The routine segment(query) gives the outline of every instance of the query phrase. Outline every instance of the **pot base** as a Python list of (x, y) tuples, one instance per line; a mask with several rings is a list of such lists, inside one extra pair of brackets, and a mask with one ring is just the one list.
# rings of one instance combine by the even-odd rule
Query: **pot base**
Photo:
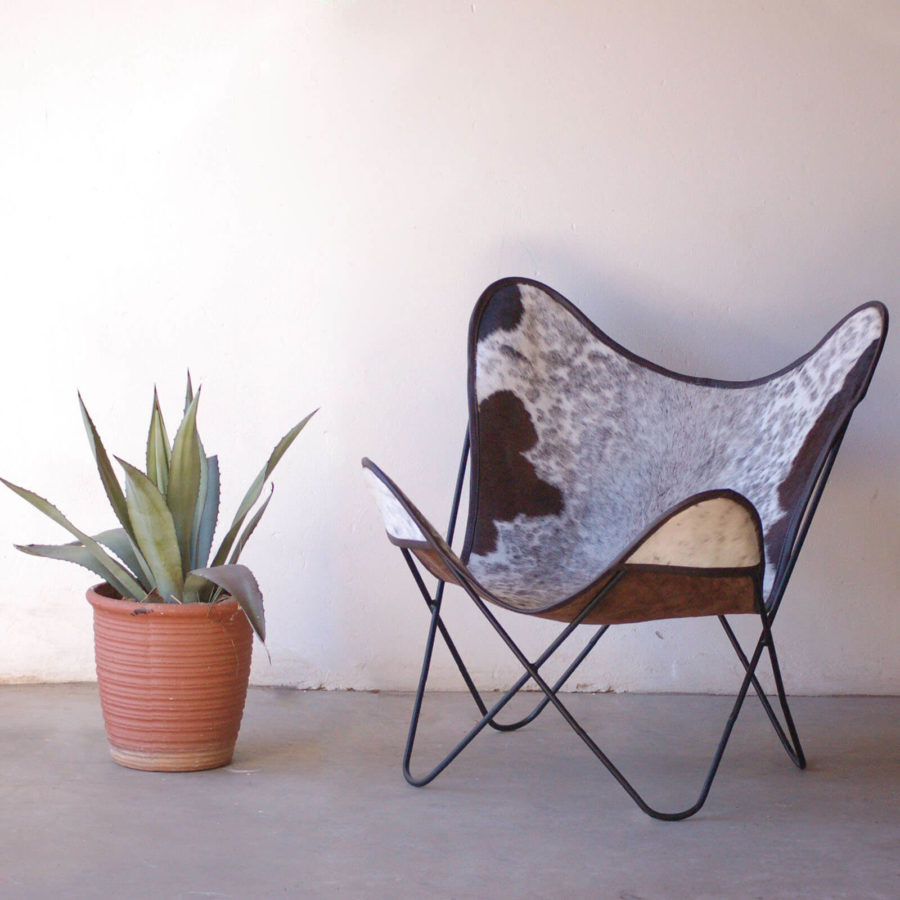
[(180, 772), (199, 771), (217, 768), (230, 764), (233, 756), (233, 747), (229, 749), (215, 748), (206, 751), (190, 750), (144, 751), (118, 748), (110, 744), (110, 755), (115, 762), (124, 767), (145, 771), (168, 772)]

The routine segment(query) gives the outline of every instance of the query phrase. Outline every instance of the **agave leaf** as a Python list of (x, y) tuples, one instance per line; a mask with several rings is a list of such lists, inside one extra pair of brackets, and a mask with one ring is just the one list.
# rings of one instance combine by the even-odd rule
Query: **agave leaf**
[(157, 391), (154, 386), (153, 405), (147, 443), (146, 457), (147, 463), (147, 475), (156, 485), (163, 494), (167, 493), (168, 487), (170, 458), (171, 454), (168, 436), (160, 406)]
[(182, 597), (182, 602), (185, 604), (193, 603), (210, 602), (213, 591), (219, 590), (206, 579), (197, 575), (192, 572), (188, 572), (185, 576)]
[(235, 543), (228, 563), (234, 564), (237, 563), (241, 552), (256, 528), (272, 498), (274, 491), (274, 485), (271, 485), (269, 495), (250, 519), (240, 536)]
[(153, 578), (147, 563), (137, 549), (133, 540), (123, 528), (108, 530), (94, 536), (95, 540), (113, 552), (128, 568), (148, 591), (153, 587)]
[(82, 415), (90, 444), (106, 494), (116, 516), (124, 528), (133, 536), (128, 514), (125, 497), (98, 433), (79, 393), (78, 397)]
[(197, 569), (189, 572), (185, 575), (184, 602), (214, 603), (219, 599), (223, 592), (221, 588), (206, 578), (195, 573), (201, 570)]
[(197, 506), (203, 502), (200, 496), (202, 457), (205, 462), (196, 426), (196, 413), (200, 395), (199, 391), (194, 397), (176, 433), (170, 462), (168, 492), (165, 499), (173, 519), (181, 558), (186, 569), (190, 568), (192, 536)]
[(187, 376), (184, 410), (185, 416), (194, 398), (194, 395), (191, 376), (188, 368)]
[(15, 545), (18, 550), (30, 555), (64, 561), (79, 565), (98, 575), (107, 582), (123, 596), (133, 596), (125, 585), (118, 580), (109, 569), (98, 561), (88, 548), (78, 541), (60, 545), (42, 545), (38, 544), (22, 545)]
[(216, 455), (205, 459), (206, 476), (205, 485), (202, 495), (202, 502), (197, 505), (192, 538), (192, 566), (205, 566), (208, 562), (218, 515), (220, 492), (218, 459)]
[(250, 569), (243, 565), (222, 565), (212, 567), (195, 569), (187, 576), (196, 575), (212, 582), (226, 591), (236, 599), (246, 614), (251, 624), (263, 643), (265, 642), (265, 622), (263, 600), (258, 584)]
[(146, 475), (130, 464), (116, 457), (125, 470), (128, 512), (134, 529), (138, 549), (146, 560), (154, 579), (155, 585), (166, 600), (180, 602), (183, 588), (183, 567), (173, 517), (160, 491)]
[(223, 564), (227, 558), (245, 517), (256, 502), (261, 494), (265, 482), (269, 477), (277, 464), (300, 432), (318, 410), (314, 410), (289, 431), (279, 442), (273, 450), (266, 464), (257, 476), (245, 495), (236, 513), (233, 521), (214, 558), (213, 565), (217, 566)]
[(93, 538), (76, 527), (54, 506), (45, 499), (26, 489), (0, 478), (2, 482), (14, 492), (68, 531), (79, 540), (95, 559), (121, 587), (116, 588), (126, 596), (141, 600), (146, 591), (133, 576), (124, 567), (105, 551)]
[(197, 496), (194, 506), (189, 543), (189, 559), (186, 568), (193, 568), (206, 564), (206, 560), (201, 562), (197, 558), (197, 538), (201, 518), (204, 510), (208, 486), (209, 470), (208, 461), (202, 443), (198, 439), (199, 453), (199, 478)]

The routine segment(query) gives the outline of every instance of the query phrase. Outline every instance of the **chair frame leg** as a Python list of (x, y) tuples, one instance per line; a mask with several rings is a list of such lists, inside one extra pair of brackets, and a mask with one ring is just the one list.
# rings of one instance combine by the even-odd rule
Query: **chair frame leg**
[[(738, 716), (751, 685), (789, 758), (800, 769), (805, 769), (806, 761), (786, 695), (772, 633), (772, 626), (787, 584), (846, 429), (845, 422), (820, 465), (813, 491), (802, 516), (795, 524), (789, 551), (779, 566), (780, 575), (770, 594), (769, 606), (758, 610), (762, 630), (751, 656), (747, 656), (725, 616), (718, 618), (744, 670), (744, 676), (695, 804), (676, 812), (666, 813), (650, 806), (593, 740), (558, 696), (561, 689), (611, 626), (602, 625), (552, 686), (541, 677), (539, 670), (598, 605), (622, 575), (615, 576), (533, 663), (529, 660), (479, 596), (467, 584), (461, 586), (522, 666), (525, 673), (489, 708), (476, 686), (441, 616), (441, 606), (446, 582), (439, 580), (433, 597), (408, 549), (402, 548), (403, 555), (430, 612), (431, 620), (403, 758), (403, 775), (412, 786), (424, 786), (436, 778), (484, 728), (489, 726), (498, 731), (514, 731), (534, 721), (548, 705), (553, 705), (595, 756), (613, 776), (640, 809), (653, 818), (668, 821), (682, 820), (697, 813), (706, 801)], [(413, 776), (411, 762), (436, 639), (438, 633), (446, 645), (481, 715), (480, 719), (446, 756), (424, 776)], [(497, 716), (528, 682), (533, 680), (544, 695), (529, 714), (511, 723), (497, 722)], [(452, 543), (469, 456), (470, 437), (467, 429), (464, 439), (446, 541)], [(785, 725), (781, 724), (756, 674), (762, 655), (768, 651), (778, 699)]]
[[(642, 811), (655, 819), (674, 821), (690, 817), (701, 809), (707, 798), (738, 716), (751, 684), (756, 692), (783, 746), (793, 762), (802, 770), (806, 763), (786, 697), (771, 631), (771, 616), (764, 611), (759, 612), (762, 630), (751, 657), (747, 658), (726, 618), (719, 616), (720, 621), (745, 670), (745, 674), (696, 801), (690, 806), (675, 812), (665, 812), (650, 806), (581, 725), (559, 696), (560, 690), (608, 629), (608, 625), (601, 626), (552, 686), (540, 675), (540, 669), (584, 621), (621, 576), (616, 576), (573, 621), (567, 624), (539, 657), (532, 663), (478, 595), (464, 588), (479, 610), (524, 669), (523, 675), (490, 707), (484, 702), (441, 616), (441, 608), (444, 583), (440, 582), (434, 596), (429, 593), (416, 564), (408, 550), (402, 549), (403, 554), (431, 614), (423, 662), (415, 698), (403, 760), (403, 775), (412, 786), (421, 787), (433, 781), (472, 741), (487, 725), (504, 732), (515, 730), (534, 720), (548, 705), (552, 705)], [(438, 633), (446, 644), (482, 717), (436, 766), (423, 775), (417, 776), (411, 772), (412, 757), (436, 640)], [(529, 681), (533, 681), (544, 695), (528, 715), (512, 723), (500, 723), (495, 718)], [(765, 650), (769, 652), (779, 701), (787, 727), (787, 734), (779, 721), (756, 675), (756, 669)]]
[[(759, 681), (753, 673), (751, 680), (752, 684), (763, 707), (779, 739), (792, 762), (801, 770), (806, 768), (806, 760), (789, 706), (773, 640), (771, 634), (771, 618), (764, 613), (761, 617), (764, 623), (763, 632), (759, 640), (768, 648), (778, 699), (787, 728), (787, 734), (775, 713)], [(749, 671), (750, 664), (731, 627), (724, 616), (718, 616), (720, 621), (734, 649), (746, 672)]]

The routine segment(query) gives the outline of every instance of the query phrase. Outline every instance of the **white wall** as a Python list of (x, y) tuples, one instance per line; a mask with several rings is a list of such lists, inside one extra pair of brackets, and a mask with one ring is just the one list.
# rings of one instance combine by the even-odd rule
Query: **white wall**
[[(469, 309), (486, 283), (507, 273), (538, 277), (559, 289), (626, 346), (682, 371), (726, 378), (758, 377), (804, 353), (845, 311), (870, 298), (897, 305), (900, 225), (900, 7), (892, 0), (849, 2), (462, 2), (275, 0), (162, 3), (11, 0), (0, 7), (0, 297), (3, 303), (3, 433), (0, 474), (44, 493), (89, 531), (111, 526), (83, 434), (74, 392), (80, 388), (109, 447), (139, 462), (154, 381), (174, 418), (187, 365), (204, 387), (200, 424), (207, 448), (220, 454), (229, 511), (282, 431), (315, 405), (323, 408), (276, 473), (276, 497), (247, 555), (267, 594), (272, 664), (256, 654), (256, 683), (392, 689), (414, 684), (426, 620), (400, 557), (386, 541), (358, 470), (363, 453), (379, 461), (441, 526), (445, 520), (464, 424), (465, 339)], [(789, 686), (794, 692), (900, 692), (900, 425), (897, 414), (898, 359), (895, 335), (849, 434), (776, 627)], [(6, 491), (0, 495), (0, 678), (11, 681), (91, 679), (93, 673), (87, 572), (19, 555), (11, 542), (63, 540), (64, 534)], [(736, 669), (715, 621), (623, 626), (576, 680), (584, 688), (632, 690), (727, 690)], [(515, 670), (456, 594), (447, 614), (461, 626), (477, 672), (489, 686), (507, 682)], [(535, 647), (552, 626), (520, 620)], [(459, 685), (442, 658), (435, 684)]]

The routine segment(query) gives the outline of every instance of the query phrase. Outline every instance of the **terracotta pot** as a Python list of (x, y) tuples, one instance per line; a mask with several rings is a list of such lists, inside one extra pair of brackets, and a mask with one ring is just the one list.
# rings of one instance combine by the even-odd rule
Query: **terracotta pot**
[(225, 766), (231, 761), (246, 698), (252, 649), (252, 627), (237, 602), (231, 598), (215, 604), (142, 604), (119, 598), (107, 584), (88, 589), (87, 598), (94, 610), (95, 655), (101, 703), (112, 759), (125, 767), (155, 771), (191, 771)]

